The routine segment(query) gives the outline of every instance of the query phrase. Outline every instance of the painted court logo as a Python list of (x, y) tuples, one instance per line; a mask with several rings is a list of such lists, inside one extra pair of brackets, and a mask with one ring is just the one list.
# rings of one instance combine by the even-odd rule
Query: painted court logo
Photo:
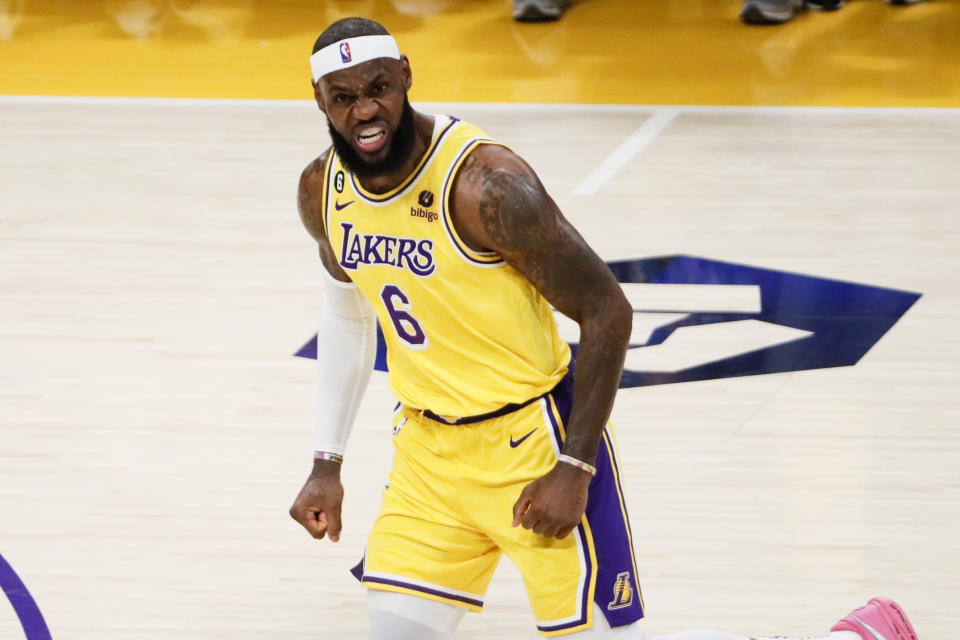
[[(635, 327), (620, 387), (624, 388), (855, 365), (920, 298), (918, 293), (682, 255), (609, 262), (610, 267), (635, 307)], [(671, 358), (671, 345), (697, 345), (690, 360), (676, 350)], [(662, 291), (669, 295), (661, 295), (651, 307), (650, 296)], [(692, 290), (695, 295), (683, 299), (684, 290)]]
[[(683, 255), (675, 255), (610, 262), (609, 266), (635, 309), (634, 326), (620, 388), (646, 386), (855, 365), (890, 330), (920, 297), (919, 293)], [(576, 352), (580, 332), (573, 322), (556, 313), (561, 335)], [(386, 371), (385, 343), (378, 327), (377, 370)], [(316, 358), (316, 338), (311, 339), (295, 355)]]
[(631, 585), (631, 578), (629, 572), (618, 573), (616, 581), (613, 588), (613, 600), (607, 606), (607, 610), (614, 610), (626, 607), (632, 604), (634, 591)]
[(24, 584), (8, 562), (0, 554), (0, 589), (6, 596), (20, 622), (26, 640), (51, 640), (51, 635), (44, 619), (36, 603)]

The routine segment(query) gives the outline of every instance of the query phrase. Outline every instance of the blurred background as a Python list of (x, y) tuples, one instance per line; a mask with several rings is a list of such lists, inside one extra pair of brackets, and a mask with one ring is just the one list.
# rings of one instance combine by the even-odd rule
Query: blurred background
[(559, 21), (536, 24), (514, 22), (509, 0), (107, 0), (0, 0), (0, 94), (298, 99), (309, 98), (308, 58), (314, 38), (330, 22), (353, 14), (377, 19), (392, 31), (413, 62), (416, 75), (412, 99), (423, 101), (537, 102), (655, 104), (960, 106), (960, 4), (953, 0), (934, 0), (908, 7), (890, 6), (882, 0), (854, 0), (837, 12), (799, 12), (789, 24), (757, 27), (740, 22), (741, 0), (576, 0)]

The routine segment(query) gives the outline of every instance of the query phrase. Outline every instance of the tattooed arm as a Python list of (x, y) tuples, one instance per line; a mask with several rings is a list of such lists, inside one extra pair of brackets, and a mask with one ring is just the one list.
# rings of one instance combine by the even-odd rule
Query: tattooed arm
[(298, 190), (298, 207), (301, 220), (305, 228), (318, 244), (322, 263), (329, 273), (337, 280), (350, 283), (350, 279), (340, 266), (336, 258), (325, 228), (323, 218), (323, 192), (324, 170), (329, 154), (328, 150), (307, 166), (301, 174)]
[[(610, 414), (620, 378), (631, 330), (632, 310), (613, 274), (562, 214), (531, 168), (511, 151), (496, 145), (482, 145), (471, 152), (455, 180), (451, 214), (458, 233), (474, 250), (496, 250), (512, 267), (527, 278), (555, 308), (579, 324), (581, 332), (572, 406), (562, 452), (592, 465), (595, 461), (602, 432)], [(559, 463), (544, 477), (527, 486), (514, 508), (514, 522), (543, 535), (563, 538), (578, 524), (585, 507), (590, 475), (572, 465)]]
[[(343, 455), (358, 406), (372, 369), (376, 343), (375, 323), (373, 311), (339, 265), (324, 227), (323, 206), (324, 154), (304, 170), (299, 183), (298, 202), (302, 222), (319, 246), (321, 259), (331, 278), (324, 278), (324, 307), (320, 318), (317, 342), (317, 402), (318, 406), (315, 450), (330, 454)], [(288, 513), (314, 537), (320, 539), (327, 535), (331, 541), (338, 541), (342, 527), (341, 515), (343, 488), (340, 478), (340, 461), (333, 457), (315, 455), (312, 470)]]

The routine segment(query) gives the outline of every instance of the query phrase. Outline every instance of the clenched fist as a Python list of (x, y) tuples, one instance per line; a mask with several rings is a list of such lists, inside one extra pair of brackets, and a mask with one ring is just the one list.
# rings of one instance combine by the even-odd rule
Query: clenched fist
[(332, 542), (338, 542), (341, 530), (341, 507), (344, 493), (340, 478), (340, 463), (324, 460), (316, 460), (312, 471), (289, 511), (292, 518), (298, 522), (316, 539), (321, 539), (327, 534)]

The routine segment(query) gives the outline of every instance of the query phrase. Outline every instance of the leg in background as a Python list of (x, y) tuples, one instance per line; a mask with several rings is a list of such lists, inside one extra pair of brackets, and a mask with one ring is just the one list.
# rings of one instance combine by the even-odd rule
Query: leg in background
[(406, 594), (367, 589), (367, 606), (370, 623), (369, 640), (450, 640), (467, 610), (459, 607)]

